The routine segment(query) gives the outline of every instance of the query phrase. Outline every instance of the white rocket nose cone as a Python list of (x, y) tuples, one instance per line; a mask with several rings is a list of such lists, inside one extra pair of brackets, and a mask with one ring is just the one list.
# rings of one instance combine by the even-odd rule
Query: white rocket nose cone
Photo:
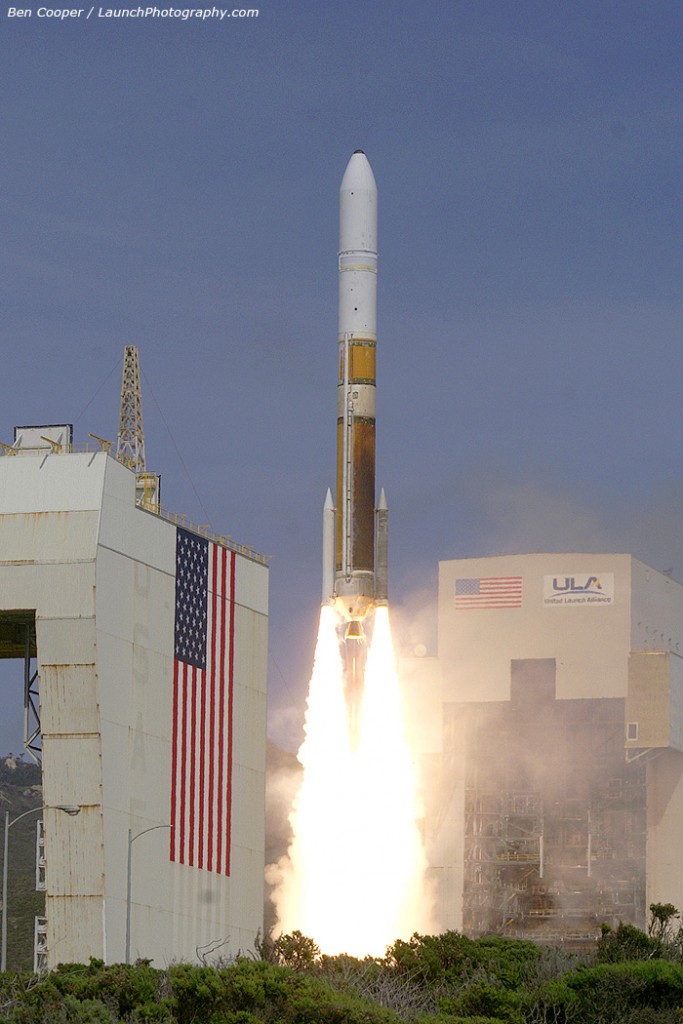
[(340, 188), (340, 254), (349, 253), (351, 266), (358, 264), (358, 253), (377, 254), (377, 188), (371, 167), (364, 153), (359, 149), (352, 156), (346, 168)]
[(366, 156), (362, 150), (356, 150), (350, 159), (345, 171), (340, 188), (340, 192), (350, 192), (355, 190), (377, 193), (377, 188), (372, 169)]

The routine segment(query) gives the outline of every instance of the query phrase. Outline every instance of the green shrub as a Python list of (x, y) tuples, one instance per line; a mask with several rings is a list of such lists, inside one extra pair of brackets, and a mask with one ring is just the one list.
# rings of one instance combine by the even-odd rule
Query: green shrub
[(255, 1016), (247, 1011), (237, 1011), (231, 1012), (220, 1018), (220, 1024), (263, 1024), (263, 1018)]
[(169, 969), (169, 978), (172, 996), (171, 1004), (174, 1017), (180, 1024), (193, 1024), (197, 1022), (204, 1024), (236, 1007), (231, 1006), (223, 976), (223, 971), (205, 967), (198, 967), (187, 964), (176, 964)]
[(597, 944), (597, 959), (599, 963), (616, 963), (620, 962), (651, 959), (659, 957), (663, 950), (663, 944), (658, 938), (654, 938), (632, 925), (621, 922), (615, 931), (603, 925), (603, 933)]
[(567, 1024), (576, 1020), (579, 1007), (579, 1000), (576, 992), (568, 986), (565, 979), (552, 979), (543, 983), (534, 991), (528, 994), (525, 999), (527, 1020), (543, 1022), (547, 1021), (555, 1024)]
[(538, 961), (541, 955), (540, 948), (532, 942), (493, 936), (472, 940), (454, 930), (435, 936), (422, 936), (415, 933), (408, 942), (399, 940), (388, 948), (385, 964), (401, 974), (429, 985), (447, 984), (452, 985), (464, 983), (483, 971), (489, 980), (494, 980), (506, 988), (515, 989), (525, 984), (529, 974), (529, 967)]
[(281, 935), (273, 944), (272, 952), (275, 962), (283, 966), (288, 966), (295, 970), (301, 970), (310, 969), (320, 957), (320, 950), (314, 940), (304, 936), (300, 931), (296, 930), (289, 934)]
[(507, 1024), (524, 1024), (521, 1012), (521, 997), (518, 993), (491, 983), (483, 979), (479, 979), (467, 985), (456, 997), (446, 997), (438, 1001), (441, 1010), (457, 1016), (468, 1017), (477, 1015), (496, 1019)]
[(62, 1008), (64, 1015), (63, 1020), (71, 1024), (116, 1024), (116, 1019), (109, 1008), (101, 1000), (93, 999), (78, 1000), (75, 996), (68, 994), (64, 996)]
[(542, 953), (541, 947), (531, 941), (494, 936), (485, 936), (475, 942), (475, 955), (477, 963), (486, 969), (488, 974), (495, 977), (499, 983), (510, 989), (516, 989), (524, 985), (540, 961)]
[(683, 967), (664, 960), (650, 960), (627, 963), (605, 964), (572, 973), (565, 978), (566, 986), (577, 995), (577, 1020), (589, 1024), (612, 1024), (616, 1022), (631, 1022), (637, 1024), (646, 1010), (664, 1013), (664, 1020), (676, 1021), (675, 1012), (683, 1003)]
[(454, 1016), (450, 1014), (440, 1015), (432, 1015), (422, 1016), (418, 1018), (419, 1024), (505, 1024), (498, 1018), (477, 1015), (473, 1016)]

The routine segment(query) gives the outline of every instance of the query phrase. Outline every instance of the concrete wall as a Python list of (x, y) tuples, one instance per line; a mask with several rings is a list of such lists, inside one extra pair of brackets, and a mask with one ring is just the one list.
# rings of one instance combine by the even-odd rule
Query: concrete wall
[(263, 890), (265, 727), (267, 635), (267, 567), (239, 554), (229, 553), (235, 564), (234, 659), (232, 752), (232, 850), (230, 876), (169, 861), (169, 825), (171, 813), (176, 526), (134, 506), (135, 476), (105, 453), (0, 458), (0, 610), (35, 608), (43, 743), (44, 798), (46, 805), (80, 804), (78, 818), (46, 809), (45, 838), (49, 964), (102, 957), (111, 962), (123, 960), (125, 952), (127, 836), (151, 829), (133, 843), (131, 952), (162, 964), (173, 959), (191, 959), (216, 943), (218, 956), (250, 948), (262, 923)]
[(629, 665), (629, 688), (626, 706), (626, 748), (631, 751), (668, 747), (683, 752), (683, 658), (668, 651), (632, 652)]
[[(462, 916), (462, 797), (464, 771), (459, 753), (465, 743), (458, 736), (458, 703), (510, 700), (512, 660), (555, 659), (557, 700), (625, 698), (624, 756), (647, 761), (646, 805), (648, 822), (646, 864), (647, 902), (660, 901), (683, 905), (679, 847), (683, 818), (683, 586), (626, 554), (520, 554), (441, 562), (439, 578), (438, 654), (443, 680), (444, 722), (444, 770), (438, 814), (433, 818), (432, 862), (441, 878), (440, 901), (444, 926), (461, 928)], [(518, 608), (456, 608), (456, 579), (520, 578), (522, 586)], [(626, 737), (626, 724), (638, 724), (638, 734), (629, 741)], [(585, 590), (585, 586), (593, 576), (599, 582)]]
[[(568, 553), (516, 555), (454, 560), (440, 563), (439, 582), (439, 656), (442, 662), (445, 701), (507, 700), (510, 696), (510, 660), (556, 658), (557, 698), (626, 697), (631, 617), (631, 556)], [(456, 609), (455, 594), (457, 578), (522, 577), (521, 607), (488, 609)], [(602, 580), (611, 597), (607, 604), (576, 597), (575, 603), (549, 603), (547, 588), (555, 578), (563, 585), (566, 578), (585, 583), (591, 576)]]
[(632, 563), (632, 579), (633, 599), (631, 633), (631, 651), (671, 651), (683, 656), (683, 586), (668, 575), (658, 571), (633, 558)]
[(681, 871), (681, 837), (683, 830), (683, 753), (671, 750), (662, 750), (647, 765), (647, 864), (646, 881), (647, 889), (646, 902), (648, 906), (653, 902), (672, 903), (679, 908), (683, 907), (683, 875)]

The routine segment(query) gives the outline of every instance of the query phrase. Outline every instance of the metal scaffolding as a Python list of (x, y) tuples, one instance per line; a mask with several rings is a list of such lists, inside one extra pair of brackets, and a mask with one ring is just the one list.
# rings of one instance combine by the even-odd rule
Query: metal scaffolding
[(146, 472), (146, 464), (139, 359), (137, 346), (125, 346), (122, 379), (117, 456), (122, 460), (127, 461), (136, 473)]
[(146, 464), (144, 431), (142, 411), (142, 397), (138, 347), (130, 345), (125, 347), (122, 377), (121, 396), (117, 450), (117, 457), (136, 472), (136, 500), (138, 504), (150, 511), (158, 512), (160, 499), (160, 478), (158, 474), (147, 471)]
[(524, 698), (504, 702), (458, 705), (456, 714), (464, 717), (465, 753), (465, 810), (463, 928), (470, 935), (494, 933), (578, 946), (595, 940), (603, 921), (616, 926), (620, 920), (644, 927), (645, 895), (645, 766), (638, 762), (627, 763), (624, 754), (624, 701), (620, 699), (555, 700), (553, 679), (552, 692), (532, 689), (534, 712)]

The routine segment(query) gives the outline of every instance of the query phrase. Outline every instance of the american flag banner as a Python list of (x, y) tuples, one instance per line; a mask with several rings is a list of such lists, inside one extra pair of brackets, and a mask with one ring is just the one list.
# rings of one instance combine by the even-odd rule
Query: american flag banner
[(459, 609), (479, 609), (483, 608), (494, 609), (520, 607), (522, 602), (522, 577), (491, 577), (489, 578), (458, 578), (455, 582), (455, 607)]
[(176, 545), (175, 628), (171, 805), (170, 859), (175, 862), (227, 875), (230, 871), (233, 688), (234, 666), (235, 554), (197, 535), (178, 528)]

